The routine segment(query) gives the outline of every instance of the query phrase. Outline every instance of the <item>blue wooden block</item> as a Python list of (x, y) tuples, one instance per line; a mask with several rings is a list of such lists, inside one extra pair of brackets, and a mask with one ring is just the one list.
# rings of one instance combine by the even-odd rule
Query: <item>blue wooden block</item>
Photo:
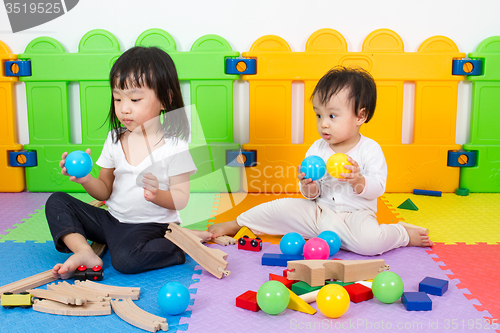
[(432, 310), (432, 301), (429, 297), (425, 292), (404, 292), (401, 299), (403, 304), (408, 311), (428, 311)]
[(279, 266), (286, 267), (288, 261), (302, 260), (304, 259), (302, 255), (275, 254), (269, 253), (264, 253), (262, 257), (262, 265), (275, 266)]
[(434, 295), (441, 296), (448, 290), (448, 281), (440, 279), (429, 277), (427, 277), (419, 283), (419, 291)]
[(440, 191), (422, 190), (420, 189), (414, 189), (413, 192), (413, 194), (418, 195), (422, 195), (433, 196), (440, 197), (442, 196), (442, 192)]

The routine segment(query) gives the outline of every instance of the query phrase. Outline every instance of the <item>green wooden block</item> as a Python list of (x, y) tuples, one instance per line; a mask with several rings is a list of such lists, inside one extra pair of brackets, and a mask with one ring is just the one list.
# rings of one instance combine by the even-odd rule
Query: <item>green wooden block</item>
[(300, 295), (304, 294), (317, 290), (321, 289), (324, 286), (311, 287), (310, 285), (303, 281), (299, 281), (299, 282), (293, 284), (292, 286), (292, 290), (295, 294)]
[[(304, 281), (300, 281), (292, 285), (292, 290), (295, 294), (300, 295), (304, 294), (320, 289), (325, 286), (320, 286), (312, 287)], [(342, 286), (350, 285), (351, 284), (355, 284), (352, 282), (346, 283), (339, 281), (325, 281), (325, 285), (330, 284), (336, 284)]]
[(396, 208), (411, 210), (418, 211), (418, 208), (409, 198), (406, 200), (401, 204)]

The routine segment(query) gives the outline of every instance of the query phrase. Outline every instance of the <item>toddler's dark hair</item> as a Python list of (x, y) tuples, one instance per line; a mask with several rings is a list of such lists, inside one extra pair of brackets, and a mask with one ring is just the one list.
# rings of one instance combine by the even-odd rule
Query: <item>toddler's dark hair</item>
[(311, 98), (317, 96), (320, 102), (324, 105), (328, 103), (332, 96), (338, 93), (343, 89), (349, 89), (349, 99), (353, 102), (355, 115), (358, 116), (360, 110), (364, 108), (366, 113), (366, 124), (371, 119), (375, 111), (377, 94), (376, 87), (373, 77), (365, 70), (360, 68), (358, 69), (348, 67), (338, 66), (330, 70), (320, 79), (313, 92)]
[[(133, 47), (122, 54), (116, 61), (112, 67), (109, 77), (111, 89), (125, 89), (145, 86), (153, 90), (164, 109), (161, 110), (163, 129), (165, 138), (170, 138), (188, 140), (190, 131), (189, 124), (185, 111), (178, 76), (174, 63), (170, 56), (164, 51), (156, 47)], [(113, 142), (117, 143), (123, 133), (122, 126), (118, 118), (116, 117), (113, 96), (111, 96), (111, 106), (109, 116), (110, 122), (110, 126), (113, 136)]]

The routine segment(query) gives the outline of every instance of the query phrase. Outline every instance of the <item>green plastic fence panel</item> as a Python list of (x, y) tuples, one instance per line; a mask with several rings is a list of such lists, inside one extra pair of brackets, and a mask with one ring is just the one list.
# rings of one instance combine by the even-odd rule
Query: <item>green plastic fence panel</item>
[[(91, 148), (94, 162), (99, 157), (109, 126), (107, 121), (111, 100), (111, 95), (108, 80), (110, 69), (121, 53), (119, 43), (114, 35), (107, 31), (97, 29), (89, 32), (81, 38), (78, 53), (67, 53), (62, 45), (55, 39), (46, 37), (35, 38), (27, 47), (25, 53), (19, 55), (19, 59), (32, 61), (32, 76), (20, 78), (26, 83), (28, 106), (29, 145), (25, 145), (25, 149), (37, 151), (38, 166), (26, 168), (27, 190), (34, 192), (57, 191), (76, 192), (83, 191), (82, 187), (61, 176), (58, 164), (63, 151)], [(197, 147), (205, 145), (203, 149), (194, 153), (199, 171), (192, 187), (192, 191), (221, 191), (221, 186), (215, 186), (214, 177), (225, 164), (221, 166), (222, 160), (212, 161), (212, 155), (211, 150), (232, 149), (239, 146), (233, 143), (232, 112), (233, 81), (240, 76), (225, 74), (225, 58), (238, 56), (239, 52), (233, 51), (227, 41), (217, 35), (206, 35), (196, 41), (189, 52), (177, 52), (174, 38), (162, 29), (151, 29), (142, 33), (137, 39), (136, 46), (157, 46), (169, 53), (175, 63), (180, 80), (191, 80), (191, 102), (197, 106), (198, 113), (192, 120), (192, 146)], [(80, 90), (80, 103), (82, 144), (71, 143), (68, 94), (68, 84), (72, 81), (78, 81)], [(241, 169), (231, 167), (225, 175), (230, 184), (224, 187), (234, 191), (239, 189)], [(98, 175), (99, 169), (95, 164), (91, 174)], [(204, 184), (201, 176), (209, 177)], [(215, 144), (214, 148), (206, 145)]]
[(496, 36), (485, 39), (477, 48), (475, 52), (469, 53), (469, 59), (481, 59), (483, 63), (483, 73), (479, 76), (469, 76), (468, 80), (473, 81), (473, 91), (471, 115), (470, 138), (469, 142), (463, 146), (465, 150), (477, 152), (477, 163), (475, 167), (465, 167), (461, 169), (460, 186), (467, 188), (472, 192), (500, 192), (500, 133), (499, 129), (500, 119), (500, 37)]
[[(50, 192), (55, 191), (80, 192), (84, 191), (81, 185), (72, 182), (60, 174), (59, 162), (64, 151), (84, 150), (89, 147), (92, 152), (92, 157), (95, 162), (99, 156), (109, 128), (106, 119), (109, 112), (110, 100), (110, 91), (108, 82), (109, 70), (120, 53), (119, 42), (112, 34), (104, 30), (93, 30), (84, 35), (80, 41), (78, 53), (66, 53), (63, 46), (55, 39), (46, 37), (37, 38), (30, 42), (24, 53), (19, 55), (19, 59), (30, 59), (32, 66), (32, 76), (20, 78), (26, 83), (28, 107), (29, 143), (24, 149), (37, 151), (37, 167), (26, 167), (27, 190), (34, 192)], [(71, 143), (69, 115), (68, 86), (69, 81), (78, 81), (80, 85), (80, 103), (82, 144)], [(98, 176), (99, 168), (95, 163), (91, 174)]]

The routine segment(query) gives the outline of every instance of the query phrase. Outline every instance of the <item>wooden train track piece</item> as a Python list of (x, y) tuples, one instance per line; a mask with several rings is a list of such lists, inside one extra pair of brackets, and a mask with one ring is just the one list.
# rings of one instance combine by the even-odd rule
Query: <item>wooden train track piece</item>
[(105, 292), (99, 291), (95, 291), (83, 290), (80, 288), (75, 288), (75, 286), (70, 284), (63, 280), (62, 282), (50, 284), (47, 287), (47, 289), (71, 295), (74, 297), (82, 298), (86, 298), (88, 302), (103, 302), (104, 298), (109, 296)]
[(52, 290), (36, 289), (31, 289), (26, 292), (28, 292), (35, 297), (41, 299), (45, 299), (65, 304), (77, 305), (78, 306), (87, 303), (87, 298), (82, 298), (84, 299), (67, 294)]
[(88, 203), (88, 204), (96, 207), (100, 207), (104, 205), (105, 203), (102, 201), (97, 200), (93, 200)]
[(168, 324), (166, 318), (159, 317), (149, 313), (138, 307), (130, 298), (127, 298), (122, 300), (112, 300), (111, 305), (114, 312), (122, 319), (132, 325), (137, 327), (151, 332), (155, 332), (159, 330), (168, 331)]
[(212, 239), (212, 242), (224, 246), (233, 245), (237, 243), (237, 240), (232, 237), (224, 235), (225, 236), (220, 236)]
[(391, 269), (382, 258), (372, 260), (307, 260), (289, 261), (287, 265), (287, 269), (292, 270), (288, 272), (287, 277), (290, 280), (298, 280), (306, 282), (312, 287), (325, 285), (325, 280), (335, 279), (345, 282), (355, 282), (355, 281), (372, 279), (380, 272)]
[(100, 292), (104, 293), (108, 297), (115, 299), (122, 298), (120, 299), (130, 298), (133, 300), (138, 300), (140, 295), (140, 287), (125, 287), (115, 286), (98, 283), (88, 280), (84, 281), (75, 281), (75, 287), (79, 290), (86, 290), (96, 292)]
[(205, 269), (216, 277), (220, 279), (224, 276), (230, 275), (230, 271), (226, 270), (228, 263), (225, 259), (227, 258), (228, 254), (219, 249), (208, 248), (201, 243), (201, 239), (193, 234), (189, 230), (180, 227), (174, 223), (169, 223), (169, 230), (165, 234), (165, 238), (167, 238), (184, 251)]
[(41, 312), (59, 315), (76, 316), (87, 316), (110, 315), (111, 313), (111, 309), (110, 302), (106, 301), (97, 303), (87, 303), (80, 306), (65, 304), (49, 300), (36, 300), (33, 304), (33, 310)]
[(12, 283), (4, 286), (0, 287), (0, 294), (7, 292), (11, 292), (15, 294), (25, 292), (29, 289), (36, 288), (45, 284), (52, 282), (56, 280), (52, 275), (52, 269), (47, 271), (43, 272), (21, 280)]

